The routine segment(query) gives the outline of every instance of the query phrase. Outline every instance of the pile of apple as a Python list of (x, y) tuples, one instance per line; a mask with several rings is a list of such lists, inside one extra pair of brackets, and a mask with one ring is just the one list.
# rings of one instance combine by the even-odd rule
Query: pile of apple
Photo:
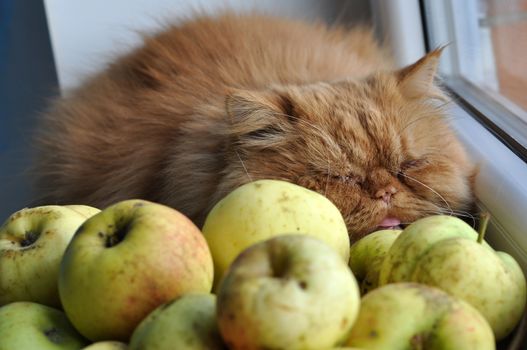
[(164, 349), (283, 349), (287, 350), (372, 349), (495, 349), (496, 342), (511, 333), (524, 313), (527, 295), (526, 281), (518, 263), (509, 254), (494, 251), (483, 239), (484, 227), (477, 232), (461, 220), (448, 216), (432, 216), (416, 221), (403, 230), (385, 230), (374, 232), (350, 246), (345, 223), (338, 209), (324, 196), (290, 183), (272, 180), (260, 180), (242, 186), (230, 193), (211, 210), (201, 231), (186, 217), (172, 208), (141, 200), (125, 200), (101, 210), (81, 205), (36, 207), (15, 212), (0, 228), (0, 350), (29, 349), (151, 350)]

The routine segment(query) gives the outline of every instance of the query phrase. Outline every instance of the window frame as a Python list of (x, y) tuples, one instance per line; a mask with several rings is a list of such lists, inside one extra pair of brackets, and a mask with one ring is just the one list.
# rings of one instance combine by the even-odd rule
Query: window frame
[[(507, 113), (503, 110), (489, 110), (475, 107), (474, 100), (485, 98), (477, 93), (466, 84), (453, 80), (443, 80), (444, 87), (453, 96), (453, 102), (450, 108), (451, 124), (470, 155), (479, 164), (479, 173), (476, 179), (475, 190), (479, 208), (488, 211), (492, 216), (487, 232), (486, 239), (494, 248), (511, 254), (519, 263), (525, 273), (527, 273), (527, 234), (524, 234), (527, 226), (527, 216), (524, 211), (527, 206), (527, 164), (523, 152), (511, 140), (509, 135), (501, 135), (495, 130), (501, 130), (489, 118), (489, 113)], [(409, 57), (398, 54), (401, 47), (415, 53), (423, 48), (421, 55), (434, 44), (430, 42), (425, 29), (423, 0), (372, 0), (373, 21), (378, 33), (395, 56), (396, 64), (402, 66), (412, 63), (420, 57), (413, 57), (409, 62)], [(460, 68), (452, 66), (452, 57), (442, 59), (440, 72)], [(382, 34), (388, 32), (394, 27), (393, 23), (405, 22), (404, 29), (387, 36)], [(443, 44), (448, 44), (447, 38), (438, 38), (444, 40)], [(455, 55), (454, 49), (446, 55)]]

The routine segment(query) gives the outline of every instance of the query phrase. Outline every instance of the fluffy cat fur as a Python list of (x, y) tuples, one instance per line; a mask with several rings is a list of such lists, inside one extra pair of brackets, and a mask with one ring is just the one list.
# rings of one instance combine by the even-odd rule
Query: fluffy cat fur
[(376, 228), (385, 217), (394, 217), (405, 223), (433, 213), (461, 213), (473, 203), (472, 184), (475, 169), (447, 123), (447, 114), (442, 106), (447, 97), (435, 86), (434, 77), (440, 50), (433, 51), (411, 66), (395, 71), (385, 51), (376, 43), (370, 31), (364, 28), (346, 29), (258, 15), (225, 14), (217, 17), (202, 16), (179, 24), (145, 40), (144, 45), (121, 58), (67, 96), (56, 101), (45, 116), (38, 142), (40, 153), (37, 171), (42, 203), (80, 203), (101, 207), (128, 198), (142, 198), (167, 204), (179, 210), (201, 225), (207, 213), (216, 202), (236, 187), (255, 179), (279, 179), (299, 184), (324, 194), (341, 209), (353, 241)]

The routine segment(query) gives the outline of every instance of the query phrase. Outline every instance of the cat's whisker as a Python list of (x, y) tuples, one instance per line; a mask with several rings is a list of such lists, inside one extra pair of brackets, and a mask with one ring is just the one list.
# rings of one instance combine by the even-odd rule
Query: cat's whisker
[(475, 217), (469, 212), (461, 210), (457, 210), (448, 208), (449, 209), (445, 208), (436, 205), (436, 206), (438, 209), (440, 211), (444, 213), (444, 210), (448, 210), (449, 213), (453, 213), (460, 216), (473, 217)]
[(327, 172), (327, 174), (325, 187), (324, 196), (326, 196), (327, 195), (327, 191), (329, 182), (330, 174), (330, 159), (328, 155)]
[(436, 107), (434, 112), (432, 113), (425, 114), (418, 118), (413, 120), (406, 124), (403, 128), (398, 131), (398, 135), (399, 135), (410, 126), (417, 122), (424, 120), (428, 120), (432, 118), (438, 118), (450, 121), (456, 118), (457, 118), (457, 116), (449, 114), (445, 114), (443, 110), (448, 105), (452, 103), (452, 101), (448, 101)]
[(427, 120), (433, 118), (439, 118), (444, 119), (445, 117), (444, 115), (440, 114), (426, 114), (414, 120), (413, 120), (408, 123), (396, 133), (399, 135), (401, 135), (407, 128), (416, 123), (422, 120)]
[(433, 114), (427, 114), (413, 120), (407, 124), (401, 129), (398, 131), (398, 135), (402, 134), (403, 131), (411, 125), (423, 120), (431, 118), (440, 118), (449, 122), (454, 121), (452, 120), (460, 119), (461, 117), (453, 115)]
[(245, 172), (247, 176), (251, 182), (253, 181), (252, 178), (249, 173), (240, 155), (239, 156), (239, 152), (235, 149), (235, 152)]
[(453, 215), (453, 211), (449, 203), (448, 202), (442, 195), (432, 188), (424, 183), (418, 180), (413, 177), (403, 173), (403, 172), (398, 171), (398, 175), (400, 175), (402, 176), (418, 183), (432, 192), (437, 196), (444, 202), (447, 207), (449, 212)]
[(468, 212), (457, 210), (449, 210), (445, 208), (438, 206), (437, 205), (438, 210), (429, 210), (423, 211), (428, 214), (441, 215), (445, 215), (468, 218), (471, 220), (472, 224), (471, 226), (474, 228), (476, 227), (476, 223), (478, 219)]
[(461, 211), (455, 211), (454, 209), (454, 215), (458, 217), (463, 217), (468, 218), (471, 220), (473, 229), (474, 228), (476, 228), (476, 222), (480, 219), (467, 212)]
[(391, 172), (401, 176), (403, 176), (418, 183), (434, 193), (437, 196), (445, 203), (446, 207), (441, 206), (437, 204), (432, 204), (436, 209), (423, 209), (417, 206), (411, 209), (420, 211), (424, 213), (432, 215), (432, 214), (443, 215), (455, 216), (463, 218), (468, 218), (472, 221), (472, 225), (474, 228), (478, 219), (471, 214), (470, 212), (458, 209), (453, 209), (446, 199), (444, 197), (431, 187), (411, 176), (404, 173), (399, 170), (389, 169)]
[(461, 210), (454, 210), (453, 209), (454, 213), (462, 215), (461, 214), (468, 216), (474, 217), (470, 212)]

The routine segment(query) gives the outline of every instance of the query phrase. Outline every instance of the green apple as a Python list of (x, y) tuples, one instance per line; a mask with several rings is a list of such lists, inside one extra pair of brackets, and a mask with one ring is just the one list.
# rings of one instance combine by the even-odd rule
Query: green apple
[(231, 349), (317, 349), (330, 348), (345, 339), (356, 318), (360, 302), (360, 296), (357, 283), (347, 264), (335, 250), (322, 241), (306, 235), (281, 235), (256, 244), (246, 249), (233, 262), (219, 288), (217, 306), (218, 323), (223, 339)]
[(55, 307), (60, 307), (60, 301), (57, 286), (60, 262), (68, 244), (78, 227), (89, 217), (99, 212), (96, 208), (78, 205), (74, 206), (60, 206), (50, 205), (23, 209), (11, 215), (0, 228), (0, 306), (17, 301), (31, 301)]
[(31, 302), (15, 302), (4, 306), (0, 307), (0, 350), (23, 350), (27, 349), (50, 350), (76, 350), (81, 348), (88, 343), (72, 326), (63, 312), (47, 306)]
[(213, 272), (212, 258), (206, 242), (198, 228), (184, 215), (173, 209), (163, 205), (141, 200), (127, 200), (112, 205), (88, 220), (79, 228), (67, 249), (61, 264), (58, 286), (63, 307), (70, 320), (81, 334), (93, 341), (108, 340), (127, 341), (134, 329), (144, 317), (160, 305), (183, 294), (191, 292), (209, 292), (212, 286)]
[(100, 209), (85, 205), (65, 205), (62, 207), (65, 207), (76, 212), (82, 216), (89, 218), (96, 214), (100, 212)]
[(495, 341), (492, 330), (482, 315), (469, 304), (438, 289), (417, 283), (396, 283), (377, 288), (364, 296), (361, 302), (359, 315), (352, 329), (346, 344), (350, 346), (380, 350), (427, 349), (478, 350), (495, 349)]
[(169, 350), (176, 349), (199, 350), (227, 350), (219, 333), (216, 320), (216, 296), (212, 294), (194, 293), (185, 295), (161, 306), (148, 315), (139, 325), (134, 332), (130, 341), (130, 350)]
[(124, 350), (128, 349), (127, 344), (121, 342), (115, 341), (100, 341), (102, 342), (97, 342), (90, 345), (82, 349), (83, 350)]
[(350, 251), (350, 267), (354, 275), (357, 279), (360, 285), (361, 294), (363, 295), (373, 289), (377, 288), (380, 270), (385, 257), (389, 249), (401, 232), (403, 230), (387, 229), (374, 232), (362, 238), (351, 246)]
[(525, 278), (519, 265), (509, 254), (494, 251), (488, 244), (478, 241), (478, 233), (460, 219), (449, 216), (434, 216), (419, 220), (407, 227), (391, 247), (382, 266), (379, 280), (381, 284), (406, 281), (422, 283), (437, 287), (471, 304), (486, 318), (493, 330), (497, 340), (502, 339), (511, 332), (522, 316), (527, 297), (527, 288)]
[[(409, 281), (414, 269), (417, 265), (422, 254), (432, 245), (446, 239), (455, 238), (465, 238), (473, 240), (477, 240), (478, 234), (465, 222), (453, 216), (439, 215), (433, 215), (417, 220), (405, 228), (403, 232), (393, 244), (390, 249), (382, 265), (379, 277), (379, 285), (394, 282)], [(492, 250), (492, 248), (485, 243), (484, 245), (487, 249)]]
[(244, 185), (233, 191), (216, 204), (207, 216), (202, 230), (213, 255), (215, 272), (215, 285), (218, 284), (226, 269), (241, 251), (253, 244), (281, 234), (307, 234), (323, 240), (339, 253), (344, 260), (348, 261), (350, 244), (346, 225), (342, 216), (337, 207), (327, 198), (315, 192), (294, 184), (277, 180), (259, 180)]

